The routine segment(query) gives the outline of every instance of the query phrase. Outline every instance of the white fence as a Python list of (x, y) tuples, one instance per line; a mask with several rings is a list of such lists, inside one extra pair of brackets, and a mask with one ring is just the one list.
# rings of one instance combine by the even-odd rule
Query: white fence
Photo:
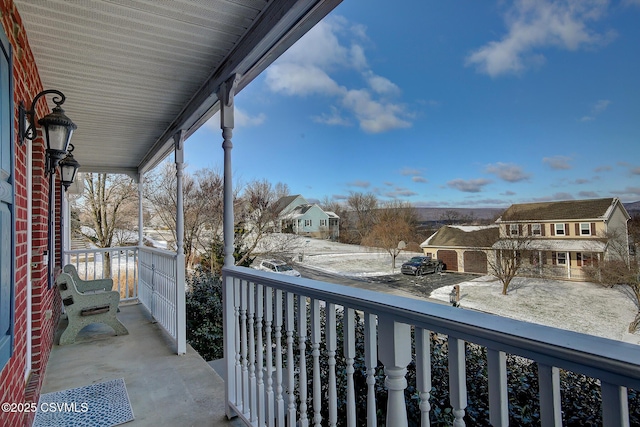
[[(454, 427), (463, 427), (467, 399), (465, 341), (486, 348), (489, 398), (490, 423), (497, 427), (507, 426), (509, 421), (506, 355), (511, 354), (533, 360), (538, 367), (540, 419), (542, 427), (562, 425), (559, 368), (601, 380), (603, 426), (611, 427), (629, 426), (627, 388), (640, 389), (640, 350), (638, 346), (438, 304), (305, 279), (284, 277), (275, 274), (237, 267), (223, 269), (227, 414), (240, 417), (248, 426), (336, 425), (339, 386), (345, 391), (347, 426), (356, 426), (356, 397), (354, 391), (354, 358), (363, 356), (356, 355), (355, 312), (364, 319), (364, 337), (359, 337), (358, 346), (363, 347), (368, 390), (366, 400), (367, 426), (375, 426), (377, 411), (386, 413), (386, 426), (402, 427), (408, 424), (405, 397), (407, 365), (414, 359), (416, 363), (416, 390), (419, 401), (421, 426), (429, 426), (431, 381), (430, 332), (446, 335), (448, 343), (449, 394)], [(386, 408), (377, 408), (375, 371), (379, 360), (383, 364), (388, 395)], [(337, 335), (342, 325), (344, 348), (337, 348)], [(320, 366), (321, 357), (328, 367), (328, 373), (321, 377)], [(343, 325), (336, 323), (336, 313), (342, 311)], [(337, 359), (347, 368), (336, 372)], [(328, 420), (322, 419), (322, 408), (328, 408)], [(412, 328), (415, 339), (415, 350), (411, 345)]]

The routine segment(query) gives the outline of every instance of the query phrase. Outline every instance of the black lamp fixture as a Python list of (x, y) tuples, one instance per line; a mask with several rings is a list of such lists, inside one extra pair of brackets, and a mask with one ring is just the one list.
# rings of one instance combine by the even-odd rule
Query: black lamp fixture
[(69, 144), (68, 152), (66, 157), (59, 161), (61, 183), (67, 191), (69, 187), (75, 180), (76, 175), (80, 165), (75, 159), (72, 154), (74, 148), (73, 144)]
[[(19, 107), (19, 139), (20, 145), (23, 145), (25, 139), (34, 140), (37, 135), (37, 131), (35, 127), (36, 114), (35, 107), (38, 100), (42, 97), (48, 94), (56, 94), (52, 99), (56, 105), (50, 113), (38, 120), (38, 124), (42, 127), (43, 134), (46, 144), (46, 152), (48, 160), (47, 167), (47, 172), (53, 175), (59, 162), (65, 155), (72, 135), (77, 126), (64, 114), (64, 110), (60, 106), (65, 102), (66, 96), (58, 90), (51, 89), (45, 90), (36, 95), (29, 110), (26, 110), (22, 102)], [(25, 130), (25, 118), (29, 118), (29, 126)]]
[[(34, 140), (37, 136), (37, 130), (35, 126), (36, 118), (35, 106), (40, 98), (48, 94), (56, 94), (52, 99), (56, 105), (51, 112), (36, 122), (41, 126), (46, 145), (46, 171), (50, 176), (49, 180), (48, 227), (48, 244), (47, 255), (48, 285), (49, 289), (53, 286), (54, 276), (55, 242), (53, 236), (55, 228), (54, 217), (54, 176), (58, 165), (67, 152), (71, 137), (77, 126), (64, 114), (64, 110), (60, 107), (64, 102), (66, 98), (64, 94), (57, 90), (51, 89), (42, 91), (36, 95), (31, 104), (31, 108), (27, 111), (22, 101), (19, 106), (19, 144), (23, 145), (25, 139)], [(72, 181), (67, 184), (62, 180), (74, 177), (79, 165), (71, 155), (69, 161), (61, 170), (61, 180), (66, 189)], [(25, 129), (25, 119), (29, 120), (29, 126)]]

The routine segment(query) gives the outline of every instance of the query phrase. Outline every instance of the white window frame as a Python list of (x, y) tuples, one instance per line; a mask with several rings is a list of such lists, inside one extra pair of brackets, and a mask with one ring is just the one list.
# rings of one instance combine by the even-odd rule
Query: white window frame
[(310, 219), (305, 219), (304, 222), (304, 227), (311, 227), (312, 225), (312, 220)]
[(326, 227), (327, 225), (327, 220), (325, 219), (321, 219), (320, 222), (320, 226), (322, 227)]
[(554, 224), (555, 230), (555, 235), (560, 235), (562, 236), (566, 235), (565, 230), (565, 224), (563, 223), (556, 223)]
[(537, 223), (531, 225), (531, 234), (534, 236), (541, 236), (542, 234), (542, 228), (541, 224)]
[[(580, 223), (579, 229), (580, 231), (580, 236), (591, 236), (591, 223)], [(582, 227), (586, 225), (586, 229)]]
[(510, 224), (509, 227), (509, 235), (512, 236), (518, 236), (519, 234), (519, 224)]
[(567, 253), (565, 252), (556, 252), (556, 264), (559, 265), (567, 265)]

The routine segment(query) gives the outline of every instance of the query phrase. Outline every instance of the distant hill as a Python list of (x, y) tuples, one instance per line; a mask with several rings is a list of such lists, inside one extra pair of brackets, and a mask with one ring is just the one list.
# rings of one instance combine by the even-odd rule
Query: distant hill
[(421, 221), (430, 222), (439, 222), (445, 219), (451, 219), (457, 215), (460, 218), (472, 218), (480, 220), (494, 220), (506, 209), (500, 208), (444, 208), (422, 207), (416, 207), (415, 210)]
[(623, 203), (624, 206), (627, 211), (631, 216), (635, 213), (640, 213), (640, 201), (636, 201), (636, 202), (627, 203)]

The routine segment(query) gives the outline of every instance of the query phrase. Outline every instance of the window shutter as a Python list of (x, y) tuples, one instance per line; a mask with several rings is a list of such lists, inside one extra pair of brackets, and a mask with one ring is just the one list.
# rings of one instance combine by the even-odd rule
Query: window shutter
[(580, 230), (580, 225), (579, 223), (575, 223), (575, 234), (576, 236), (580, 236), (581, 235)]
[(532, 234), (532, 225), (530, 224), (528, 224), (528, 236), (531, 236)]
[(519, 224), (518, 227), (518, 235), (521, 236), (522, 236), (522, 231), (523, 227), (522, 224)]
[(555, 265), (557, 264), (557, 261), (556, 252), (552, 252), (552, 264)]
[(14, 303), (14, 291), (13, 287), (15, 262), (14, 249), (14, 199), (13, 138), (14, 113), (12, 82), (12, 63), (11, 48), (4, 31), (0, 30), (0, 372), (12, 355), (14, 343), (14, 323), (13, 319)]
[(551, 223), (553, 224), (550, 224), (550, 226), (551, 236), (555, 236), (555, 224)]
[(546, 260), (546, 252), (541, 252), (540, 255), (541, 264), (545, 265), (547, 261)]
[(540, 224), (541, 230), (541, 236), (545, 236), (545, 232), (546, 224)]
[(592, 222), (591, 224), (590, 222), (591, 235), (594, 236), (596, 235), (596, 224)]
[(580, 252), (576, 253), (577, 266), (582, 266), (582, 257)]
[(569, 234), (570, 232), (569, 230), (570, 228), (568, 223), (565, 223), (564, 226), (565, 235), (567, 236), (571, 235)]

